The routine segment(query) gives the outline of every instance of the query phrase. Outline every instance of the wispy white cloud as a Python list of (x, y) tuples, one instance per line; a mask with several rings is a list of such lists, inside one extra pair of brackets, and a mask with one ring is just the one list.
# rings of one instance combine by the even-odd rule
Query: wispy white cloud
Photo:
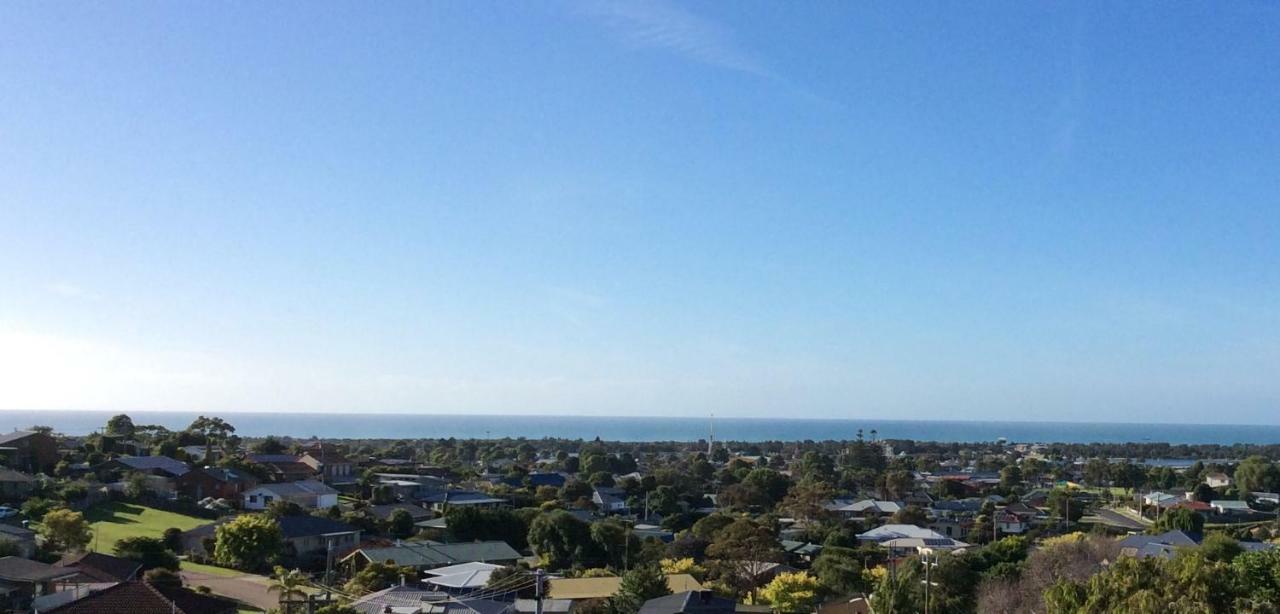
[(777, 77), (761, 60), (739, 43), (730, 29), (712, 21), (693, 14), (677, 6), (657, 1), (636, 1), (594, 0), (575, 5), (579, 12), (602, 23), (625, 44), (635, 47), (664, 50), (704, 64), (771, 78)]
[(47, 291), (62, 297), (72, 299), (86, 299), (95, 300), (99, 298), (97, 294), (89, 291), (80, 286), (64, 281), (61, 281), (48, 284), (45, 288)]

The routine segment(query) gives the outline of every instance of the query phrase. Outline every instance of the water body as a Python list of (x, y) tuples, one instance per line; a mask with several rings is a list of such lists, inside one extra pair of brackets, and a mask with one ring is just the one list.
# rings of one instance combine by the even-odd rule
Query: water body
[[(695, 441), (708, 437), (708, 418), (462, 415), (452, 414), (296, 413), (225, 412), (219, 415), (235, 426), (241, 436), (287, 435), (297, 437), (348, 438), (445, 438), (550, 437), (628, 441)], [(1004, 437), (1011, 442), (1097, 442), (1242, 443), (1261, 444), (1280, 443), (1280, 425), (1210, 425), (1053, 422), (1004, 422), (846, 419), (836, 420), (800, 419), (715, 418), (715, 433), (718, 440), (749, 441), (854, 439), (860, 428), (869, 437), (874, 428), (879, 438), (966, 442), (991, 441)], [(113, 412), (0, 410), (0, 433), (35, 425), (47, 425), (66, 434), (86, 434), (102, 427)], [(159, 424), (175, 430), (187, 427), (198, 414), (194, 412), (128, 412), (137, 424)]]

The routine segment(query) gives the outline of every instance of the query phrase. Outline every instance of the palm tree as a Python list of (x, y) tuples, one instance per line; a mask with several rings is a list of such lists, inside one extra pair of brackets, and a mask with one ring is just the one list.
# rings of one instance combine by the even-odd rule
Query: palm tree
[(301, 589), (309, 583), (306, 575), (298, 569), (287, 570), (282, 566), (277, 565), (274, 569), (271, 583), (268, 587), (268, 591), (280, 593), (279, 599), (280, 603), (293, 598), (306, 598), (306, 593)]

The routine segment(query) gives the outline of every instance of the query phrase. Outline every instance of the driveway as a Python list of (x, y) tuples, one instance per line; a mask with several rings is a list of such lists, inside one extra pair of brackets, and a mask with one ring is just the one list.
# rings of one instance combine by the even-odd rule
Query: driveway
[(183, 570), (180, 574), (189, 587), (204, 585), (210, 588), (214, 594), (231, 598), (266, 611), (279, 606), (279, 594), (268, 591), (270, 579), (252, 574), (244, 574), (231, 576), (219, 575)]

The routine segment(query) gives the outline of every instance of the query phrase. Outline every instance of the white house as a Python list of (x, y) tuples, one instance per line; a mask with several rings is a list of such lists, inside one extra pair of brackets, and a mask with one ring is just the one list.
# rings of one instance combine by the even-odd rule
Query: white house
[(243, 493), (243, 508), (249, 510), (265, 510), (271, 503), (282, 500), (294, 503), (306, 509), (326, 509), (338, 505), (338, 491), (320, 482), (312, 480), (285, 483), (263, 484)]
[(1030, 527), (1029, 522), (1020, 515), (1003, 511), (1000, 511), (995, 514), (995, 518), (997, 529), (1001, 534), (1019, 535), (1025, 533)]
[(1224, 515), (1247, 515), (1253, 512), (1245, 501), (1231, 500), (1212, 500), (1210, 505), (1216, 513)]
[(1233, 482), (1231, 478), (1224, 473), (1218, 472), (1206, 474), (1204, 480), (1205, 484), (1216, 489), (1229, 487)]
[(624, 490), (613, 488), (599, 487), (594, 490), (592, 500), (603, 513), (626, 513), (629, 509), (624, 497)]

